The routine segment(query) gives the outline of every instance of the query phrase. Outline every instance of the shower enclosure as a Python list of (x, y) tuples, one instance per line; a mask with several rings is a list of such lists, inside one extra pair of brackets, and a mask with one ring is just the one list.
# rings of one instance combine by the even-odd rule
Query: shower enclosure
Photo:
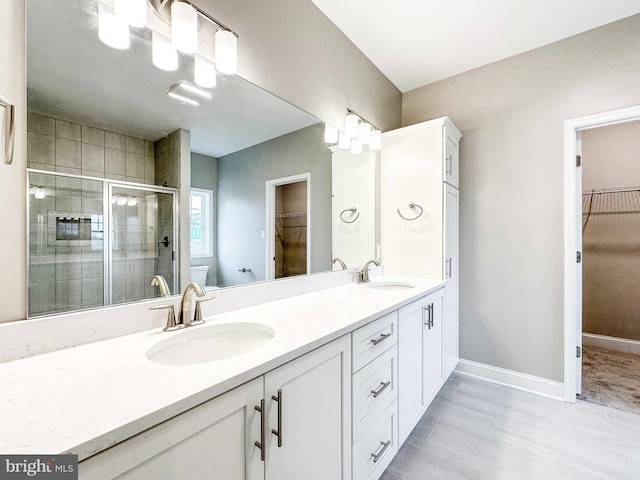
[(134, 301), (156, 297), (159, 292), (148, 284), (154, 275), (163, 275), (172, 291), (176, 292), (177, 210), (177, 190), (173, 189), (29, 169), (28, 214), (28, 316), (36, 316), (78, 310)]

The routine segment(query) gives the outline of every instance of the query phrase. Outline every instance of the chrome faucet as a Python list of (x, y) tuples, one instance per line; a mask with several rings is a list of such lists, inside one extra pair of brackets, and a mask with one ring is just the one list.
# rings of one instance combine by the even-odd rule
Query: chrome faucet
[(376, 266), (380, 266), (380, 263), (376, 260), (371, 260), (366, 263), (362, 269), (358, 274), (357, 283), (366, 283), (370, 282), (369, 275), (369, 269), (372, 264), (375, 264)]
[(165, 279), (162, 275), (156, 275), (151, 279), (150, 286), (155, 286), (159, 287), (160, 292), (160, 296), (167, 297), (171, 296), (170, 290), (167, 283)]
[(335, 264), (337, 261), (340, 265), (342, 270), (346, 270), (347, 268), (347, 267), (345, 263), (341, 258), (337, 257), (336, 257), (332, 259), (332, 264)]
[(179, 309), (177, 324), (179, 325), (190, 326), (192, 322), (191, 310), (192, 296), (194, 292), (198, 298), (205, 296), (205, 290), (199, 283), (195, 282), (188, 285), (183, 293), (180, 305), (180, 311)]

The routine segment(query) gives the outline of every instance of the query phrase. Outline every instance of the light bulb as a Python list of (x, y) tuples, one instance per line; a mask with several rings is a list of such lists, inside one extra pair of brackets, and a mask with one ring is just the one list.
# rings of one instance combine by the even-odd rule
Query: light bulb
[(178, 67), (178, 55), (177, 51), (173, 46), (170, 40), (153, 30), (152, 35), (152, 61), (155, 66), (163, 70), (170, 71), (175, 71)]
[(196, 53), (198, 46), (198, 13), (192, 6), (184, 2), (174, 1), (171, 6), (171, 34), (173, 46), (179, 51), (188, 54)]
[(361, 154), (363, 150), (363, 148), (362, 144), (359, 140), (354, 138), (351, 142), (351, 153), (354, 154)]
[(325, 143), (333, 144), (338, 142), (338, 129), (328, 124), (325, 124), (325, 128), (324, 139)]
[(381, 146), (381, 131), (376, 129), (371, 132), (369, 144), (369, 149), (372, 150), (380, 150)]
[(98, 13), (99, 17), (98, 22), (98, 35), (100, 40), (105, 44), (116, 49), (126, 49), (130, 47), (129, 30), (129, 26), (125, 21), (115, 15), (114, 10), (100, 2), (98, 5)]
[(369, 144), (370, 140), (371, 132), (371, 125), (368, 123), (364, 122), (359, 125), (358, 130), (358, 140), (364, 145)]
[(216, 71), (214, 63), (201, 55), (195, 54), (194, 71), (194, 80), (197, 85), (206, 88), (213, 88), (216, 84)]
[(338, 145), (339, 149), (349, 149), (351, 145), (351, 139), (343, 131), (339, 131), (339, 136)]
[(131, 26), (139, 28), (147, 26), (147, 0), (114, 0), (114, 11), (116, 16), (123, 20)]
[(228, 30), (220, 29), (215, 33), (215, 60), (216, 68), (220, 73), (227, 74), (235, 74), (237, 71), (237, 39), (234, 33)]
[(358, 134), (359, 117), (352, 113), (350, 113), (345, 116), (345, 132), (348, 137), (353, 138), (357, 138)]

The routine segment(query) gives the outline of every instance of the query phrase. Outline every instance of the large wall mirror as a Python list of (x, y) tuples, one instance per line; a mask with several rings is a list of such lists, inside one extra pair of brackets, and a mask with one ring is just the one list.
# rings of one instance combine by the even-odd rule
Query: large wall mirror
[[(152, 65), (150, 29), (131, 29), (131, 46), (123, 51), (107, 47), (98, 38), (98, 2), (94, 0), (27, 0), (27, 64), (29, 216), (28, 313), (30, 317), (147, 299), (158, 295), (157, 287), (148, 284), (154, 275), (164, 275), (174, 295), (182, 286), (176, 264), (189, 265), (192, 278), (214, 288), (332, 270), (332, 249), (332, 153), (323, 140), (323, 125), (319, 120), (237, 76), (219, 75), (208, 99), (179, 90), (181, 81), (193, 82), (193, 57), (180, 55), (178, 70), (165, 72)], [(189, 243), (191, 254), (180, 256), (176, 245)], [(189, 222), (189, 236), (180, 235), (180, 222)], [(370, 238), (372, 255), (375, 240)]]

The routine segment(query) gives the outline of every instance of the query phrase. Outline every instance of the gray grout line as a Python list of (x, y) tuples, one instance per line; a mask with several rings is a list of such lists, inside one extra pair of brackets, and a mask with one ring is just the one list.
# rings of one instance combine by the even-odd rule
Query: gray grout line
[(431, 437), (435, 431), (438, 426), (440, 422), (441, 417), (439, 416), (437, 419), (435, 424), (431, 431), (426, 440), (427, 444), (429, 442)]

